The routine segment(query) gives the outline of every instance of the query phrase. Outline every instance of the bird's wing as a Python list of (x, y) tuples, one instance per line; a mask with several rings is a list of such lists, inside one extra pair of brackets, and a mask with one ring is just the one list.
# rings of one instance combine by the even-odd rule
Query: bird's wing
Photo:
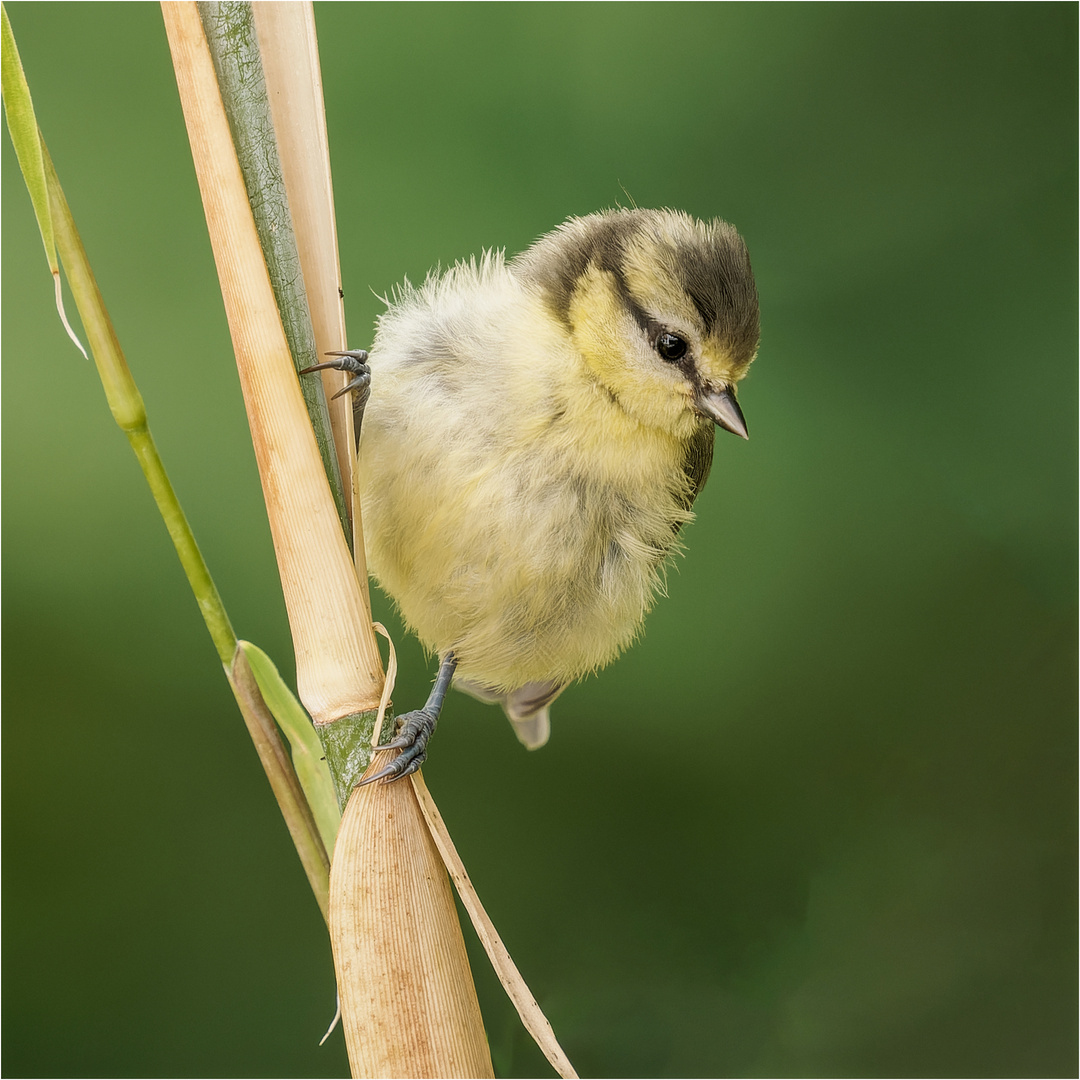
[(715, 433), (713, 423), (706, 423), (698, 428), (687, 444), (682, 468), (692, 487), (692, 494), (688, 510), (704, 487), (710, 473), (713, 457)]

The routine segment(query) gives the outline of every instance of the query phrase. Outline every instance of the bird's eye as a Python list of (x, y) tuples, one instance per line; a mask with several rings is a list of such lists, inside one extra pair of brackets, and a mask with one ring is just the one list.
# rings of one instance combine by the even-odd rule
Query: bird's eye
[(655, 346), (657, 353), (666, 361), (675, 362), (683, 358), (688, 350), (688, 343), (678, 335), (668, 332), (662, 332), (657, 338)]

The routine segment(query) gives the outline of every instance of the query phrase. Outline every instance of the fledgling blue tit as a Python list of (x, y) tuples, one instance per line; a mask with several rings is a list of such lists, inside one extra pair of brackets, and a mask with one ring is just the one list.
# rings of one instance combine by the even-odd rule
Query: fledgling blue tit
[(704, 223), (678, 211), (630, 209), (573, 218), (509, 261), (495, 251), (397, 291), (379, 322), (370, 354), (348, 353), (326, 365), (353, 372), (359, 427), (358, 470), (368, 567), (424, 645), (441, 659), (438, 678), (426, 707), (402, 717), (392, 743), (402, 753), (370, 780), (393, 779), (418, 769), (450, 683), (487, 702), (500, 702), (523, 744), (536, 749), (549, 739), (549, 705), (571, 683), (611, 662), (638, 634), (711, 467), (716, 425), (745, 439), (748, 431), (734, 391), (756, 355), (759, 338), (758, 298), (746, 245), (732, 226), (720, 220)]

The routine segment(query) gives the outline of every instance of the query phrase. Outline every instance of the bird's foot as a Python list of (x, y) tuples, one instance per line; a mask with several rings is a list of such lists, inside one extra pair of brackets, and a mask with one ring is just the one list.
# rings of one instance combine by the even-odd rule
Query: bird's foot
[(402, 752), (382, 769), (361, 781), (361, 785), (381, 781), (387, 783), (416, 771), (427, 757), (426, 747), (435, 728), (457, 664), (455, 656), (451, 650), (441, 658), (437, 677), (427, 701), (422, 709), (403, 714), (397, 720), (397, 735), (390, 742), (374, 749), (397, 749)]
[(374, 748), (378, 750), (398, 749), (402, 752), (382, 769), (361, 781), (360, 786), (378, 781), (391, 782), (418, 770), (427, 757), (426, 747), (438, 721), (438, 711), (425, 708), (404, 714), (398, 718), (398, 732), (395, 738), (388, 743)]
[(333, 395), (333, 400), (352, 391), (357, 391), (357, 402), (362, 406), (370, 392), (371, 374), (367, 353), (364, 349), (352, 351), (326, 353), (338, 359), (317, 364), (301, 370), (299, 374), (307, 374), (324, 370), (338, 370), (354, 376), (343, 388)]

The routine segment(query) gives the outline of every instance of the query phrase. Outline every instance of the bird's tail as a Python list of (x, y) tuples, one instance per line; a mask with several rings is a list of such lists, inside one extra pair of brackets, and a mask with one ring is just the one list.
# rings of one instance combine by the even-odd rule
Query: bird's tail
[(526, 717), (518, 718), (512, 715), (506, 710), (519, 741), (529, 750), (537, 749), (545, 745), (549, 738), (550, 732), (550, 719), (548, 706), (544, 706), (537, 711)]
[(511, 722), (519, 740), (529, 750), (540, 748), (547, 742), (550, 734), (549, 706), (565, 687), (553, 682), (539, 682), (529, 683), (510, 692), (501, 693), (478, 684), (462, 680), (454, 680), (456, 688), (486, 703), (499, 703)]

